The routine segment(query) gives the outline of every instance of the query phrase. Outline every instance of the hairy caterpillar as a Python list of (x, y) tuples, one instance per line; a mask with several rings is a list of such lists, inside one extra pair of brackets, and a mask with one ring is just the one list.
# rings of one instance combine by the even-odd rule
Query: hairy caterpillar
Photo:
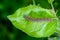
[(27, 20), (32, 21), (40, 22), (38, 21), (42, 22), (40, 21), (44, 21), (47, 22), (45, 21), (52, 22), (54, 21), (53, 18), (33, 18), (26, 15), (22, 16)]

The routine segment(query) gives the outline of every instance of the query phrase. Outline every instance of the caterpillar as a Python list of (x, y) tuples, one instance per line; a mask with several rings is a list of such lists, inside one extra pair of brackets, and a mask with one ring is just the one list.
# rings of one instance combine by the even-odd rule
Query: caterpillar
[(33, 18), (29, 16), (25, 15), (23, 17), (27, 20), (32, 21), (36, 21), (38, 22), (41, 21), (39, 22), (44, 21), (47, 22), (45, 21), (53, 22), (54, 21), (53, 18)]

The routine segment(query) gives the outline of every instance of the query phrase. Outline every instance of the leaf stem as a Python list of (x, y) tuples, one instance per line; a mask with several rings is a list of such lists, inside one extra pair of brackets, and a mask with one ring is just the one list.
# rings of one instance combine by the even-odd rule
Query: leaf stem
[(33, 1), (33, 5), (36, 5), (35, 0), (31, 0)]
[(55, 18), (56, 16), (57, 18), (56, 13), (52, 2), (51, 4), (52, 10), (54, 12)]

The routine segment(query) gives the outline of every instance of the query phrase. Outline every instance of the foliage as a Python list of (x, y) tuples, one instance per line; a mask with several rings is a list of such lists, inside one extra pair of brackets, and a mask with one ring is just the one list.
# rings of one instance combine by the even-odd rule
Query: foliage
[[(42, 8), (38, 6), (32, 5), (31, 5), (27, 6), (28, 7), (18, 9), (13, 15), (9, 15), (8, 17), (10, 21), (11, 19), (12, 24), (17, 28), (21, 30), (31, 36), (34, 37), (40, 38), (41, 37), (48, 37), (53, 34), (56, 30), (57, 25), (57, 21), (56, 17), (55, 17), (53, 12), (50, 10)], [(37, 19), (39, 18), (43, 18), (44, 21), (41, 20), (39, 21), (36, 20), (35, 22), (33, 19), (33, 22), (31, 18), (37, 18)], [(51, 18), (54, 20), (52, 21), (45, 21), (44, 18)], [(24, 16), (28, 16), (31, 17), (30, 20), (28, 20), (30, 18)], [(48, 20), (49, 19), (47, 19), (47, 20)], [(27, 18), (28, 18), (28, 19), (27, 19)]]
[[(26, 34), (24, 32), (16, 28), (16, 26), (14, 27), (10, 21), (8, 19), (7, 17), (8, 15), (13, 14), (14, 15), (16, 12), (15, 12), (17, 9), (22, 8), (24, 9), (24, 7), (27, 7), (29, 5), (34, 3), (32, 3), (32, 0), (0, 0), (0, 40), (51, 40), (52, 39), (52, 40), (59, 40), (60, 36), (59, 35), (60, 35), (60, 30), (59, 29), (60, 29), (60, 27), (59, 27), (59, 21), (58, 21), (58, 26), (56, 32), (54, 34), (51, 34), (51, 36), (50, 37), (34, 38), (34, 37), (29, 36)], [(39, 4), (39, 7), (45, 8), (44, 9), (51, 9), (51, 5), (48, 3), (48, 0), (37, 0), (35, 1), (37, 5)], [(60, 9), (60, 0), (54, 0), (53, 5), (57, 14), (56, 14), (58, 18), (60, 18), (60, 10), (59, 10)], [(13, 14), (14, 13), (14, 14)], [(55, 28), (55, 27), (54, 27)], [(56, 33), (56, 34), (55, 34)]]

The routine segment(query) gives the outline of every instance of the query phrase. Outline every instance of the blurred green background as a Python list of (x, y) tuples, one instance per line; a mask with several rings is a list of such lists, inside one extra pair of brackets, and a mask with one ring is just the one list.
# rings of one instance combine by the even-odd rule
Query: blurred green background
[[(48, 40), (48, 38), (34, 38), (29, 36), (20, 30), (14, 27), (10, 21), (8, 20), (7, 16), (14, 13), (17, 9), (27, 6), (30, 4), (33, 4), (32, 0), (0, 0), (0, 40)], [(35, 0), (37, 6), (39, 3), (40, 6), (44, 8), (51, 9), (51, 6), (48, 2), (48, 0)], [(57, 15), (59, 18), (60, 14), (60, 0), (55, 0), (53, 3), (54, 7), (57, 12)]]

